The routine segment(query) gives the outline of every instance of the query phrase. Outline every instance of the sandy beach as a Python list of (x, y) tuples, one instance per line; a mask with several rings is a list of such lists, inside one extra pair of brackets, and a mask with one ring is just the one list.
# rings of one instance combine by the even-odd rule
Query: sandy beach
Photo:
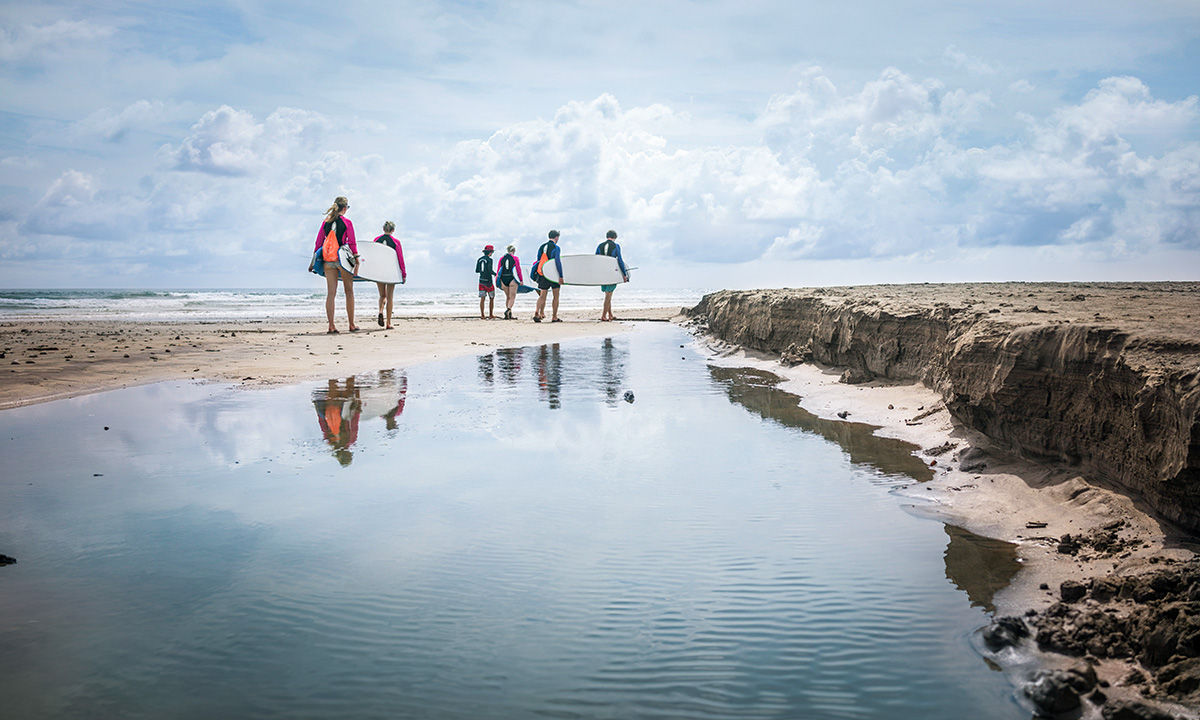
[(363, 319), (360, 332), (326, 335), (323, 318), (279, 321), (183, 322), (146, 323), (123, 321), (25, 321), (0, 324), (0, 409), (171, 379), (198, 379), (261, 386), (392, 368), (483, 351), (489, 348), (533, 345), (629, 331), (640, 321), (666, 321), (680, 312), (678, 307), (637, 311), (612, 323), (598, 323), (595, 312), (564, 312), (562, 323), (534, 323), (527, 319), (508, 321), (461, 317), (394, 317), (392, 331), (381, 328), (369, 317)]

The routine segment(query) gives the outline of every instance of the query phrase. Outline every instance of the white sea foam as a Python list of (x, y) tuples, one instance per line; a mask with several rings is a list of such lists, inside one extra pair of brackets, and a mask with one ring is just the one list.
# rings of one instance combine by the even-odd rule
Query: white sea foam
[[(324, 288), (262, 290), (0, 290), (0, 322), (27, 319), (50, 320), (189, 321), (256, 319), (262, 320), (318, 317), (324, 313)], [(478, 294), (474, 289), (410, 288), (399, 286), (395, 294), (394, 314), (398, 316), (451, 315), (478, 314)], [(701, 289), (647, 289), (626, 287), (618, 289), (614, 296), (614, 307), (618, 315), (643, 308), (660, 307), (681, 307), (694, 305), (706, 291)], [(599, 310), (604, 296), (597, 287), (565, 287), (561, 293), (560, 310)], [(356, 305), (360, 314), (374, 311), (378, 295), (373, 283), (356, 284)], [(519, 295), (515, 310), (519, 315), (532, 312), (536, 294)], [(504, 306), (504, 296), (498, 293), (496, 304), (499, 312)], [(339, 288), (338, 313), (343, 312), (343, 299)]]

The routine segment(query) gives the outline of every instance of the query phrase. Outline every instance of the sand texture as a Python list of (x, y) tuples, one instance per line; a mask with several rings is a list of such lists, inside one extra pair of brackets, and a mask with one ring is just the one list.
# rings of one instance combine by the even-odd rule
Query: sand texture
[(285, 321), (192, 323), (76, 322), (0, 322), (0, 409), (157, 381), (186, 378), (235, 382), (247, 385), (265, 385), (375, 371), (504, 347), (534, 345), (629, 331), (637, 320), (665, 321), (680, 309), (641, 310), (615, 323), (596, 322), (597, 312), (561, 313), (564, 323), (533, 323), (527, 317), (512, 321), (446, 317), (394, 318), (392, 331), (378, 327), (371, 316), (361, 320), (361, 332), (326, 335), (324, 318)]

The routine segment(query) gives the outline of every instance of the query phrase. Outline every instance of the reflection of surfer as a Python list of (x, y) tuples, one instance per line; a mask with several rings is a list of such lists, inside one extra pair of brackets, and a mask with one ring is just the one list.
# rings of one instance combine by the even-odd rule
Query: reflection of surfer
[(401, 375), (397, 384), (397, 390), (398, 394), (396, 406), (387, 413), (383, 415), (388, 430), (394, 430), (398, 428), (397, 419), (403, 412), (406, 399), (407, 387), (407, 376)]
[(539, 391), (546, 397), (550, 409), (556, 409), (560, 408), (561, 369), (559, 351), (559, 344), (541, 346), (536, 357), (535, 368), (537, 374)]
[(495, 358), (494, 354), (480, 355), (478, 358), (478, 373), (481, 379), (488, 385), (492, 385), (494, 381)]
[(602, 344), (601, 358), (602, 362), (602, 374), (606, 403), (611, 406), (616, 406), (623, 380), (623, 363), (616, 347), (613, 342), (612, 338), (605, 338)]
[(314, 394), (313, 401), (319, 423), (325, 439), (333, 449), (338, 462), (344, 466), (348, 466), (354, 457), (349, 449), (357, 440), (359, 419), (362, 407), (359, 390), (355, 385), (353, 376), (346, 379), (344, 387), (338, 385), (337, 379), (329, 379), (327, 389)]
[(504, 383), (510, 386), (514, 386), (517, 384), (522, 362), (523, 348), (503, 348), (496, 351), (496, 363), (501, 377)]

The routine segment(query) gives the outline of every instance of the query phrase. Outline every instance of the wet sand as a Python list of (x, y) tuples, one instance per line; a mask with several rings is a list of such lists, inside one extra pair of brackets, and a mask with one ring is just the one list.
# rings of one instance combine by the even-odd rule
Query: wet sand
[(272, 385), (390, 368), (485, 351), (491, 348), (533, 345), (630, 331), (640, 321), (665, 321), (679, 313), (679, 308), (635, 310), (613, 323), (598, 323), (595, 311), (563, 312), (564, 323), (533, 323), (527, 316), (511, 321), (456, 317), (394, 318), (392, 331), (379, 327), (373, 316), (360, 320), (360, 332), (326, 335), (323, 317), (300, 320), (249, 322), (231, 322), (25, 321), (0, 323), (0, 409), (166, 380), (189, 379), (235, 382), (248, 386)]

